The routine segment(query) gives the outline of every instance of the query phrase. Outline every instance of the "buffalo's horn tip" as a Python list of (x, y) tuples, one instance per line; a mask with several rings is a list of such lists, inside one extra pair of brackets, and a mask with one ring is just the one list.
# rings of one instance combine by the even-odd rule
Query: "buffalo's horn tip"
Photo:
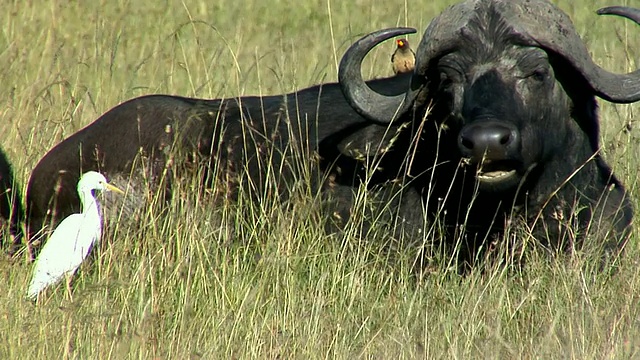
[(611, 6), (607, 7), (601, 8), (596, 11), (597, 15), (615, 15), (627, 18), (632, 20), (640, 24), (640, 9), (636, 8), (629, 7), (623, 6)]

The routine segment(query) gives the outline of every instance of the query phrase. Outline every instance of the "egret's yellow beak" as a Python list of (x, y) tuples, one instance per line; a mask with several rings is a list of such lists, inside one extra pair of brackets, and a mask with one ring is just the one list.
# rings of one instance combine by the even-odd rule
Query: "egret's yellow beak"
[(126, 193), (122, 190), (113, 185), (109, 184), (110, 183), (105, 183), (104, 185), (107, 190), (115, 192), (120, 194), (124, 194)]

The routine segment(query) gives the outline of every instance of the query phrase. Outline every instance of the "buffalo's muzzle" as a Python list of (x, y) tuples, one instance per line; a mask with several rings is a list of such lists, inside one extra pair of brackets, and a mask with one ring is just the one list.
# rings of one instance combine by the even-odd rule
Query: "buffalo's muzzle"
[(485, 183), (493, 185), (511, 183), (517, 183), (518, 177), (516, 173), (518, 153), (520, 146), (520, 138), (519, 133), (516, 128), (511, 125), (502, 123), (495, 121), (480, 121), (465, 126), (461, 131), (458, 140), (458, 145), (463, 157), (469, 159), (470, 164), (474, 164), (478, 167), (477, 178), (481, 183)]
[(472, 159), (473, 162), (480, 163), (483, 161), (497, 161), (506, 160), (514, 158), (519, 148), (520, 138), (516, 129), (512, 126), (491, 121), (470, 124), (464, 127), (460, 133), (458, 143), (461, 152), (464, 157)]

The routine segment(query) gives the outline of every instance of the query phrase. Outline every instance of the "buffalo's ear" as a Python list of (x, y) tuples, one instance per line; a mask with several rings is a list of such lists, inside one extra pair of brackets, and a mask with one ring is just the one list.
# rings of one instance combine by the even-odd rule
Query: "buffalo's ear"
[(394, 126), (389, 127), (372, 124), (355, 133), (350, 134), (337, 143), (338, 150), (343, 154), (356, 159), (363, 160), (366, 158), (371, 158), (382, 154), (390, 148), (398, 134), (398, 127)]
[(584, 133), (588, 135), (591, 146), (594, 151), (598, 151), (599, 147), (599, 143), (600, 129), (598, 117), (598, 105), (594, 94), (587, 80), (582, 73), (563, 57), (558, 55), (553, 54), (548, 58), (553, 69), (556, 79), (570, 100), (571, 117), (574, 119)]

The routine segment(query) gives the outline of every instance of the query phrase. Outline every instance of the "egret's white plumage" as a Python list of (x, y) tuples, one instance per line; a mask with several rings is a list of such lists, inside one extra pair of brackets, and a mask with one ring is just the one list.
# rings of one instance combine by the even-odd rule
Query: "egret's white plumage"
[(94, 190), (113, 190), (122, 194), (122, 190), (110, 185), (102, 174), (90, 170), (80, 178), (77, 187), (81, 202), (82, 212), (78, 214), (73, 214), (64, 219), (58, 226), (43, 247), (35, 262), (33, 276), (26, 295), (31, 299), (36, 299), (38, 294), (46, 287), (56, 283), (64, 277), (73, 275), (88, 254), (93, 244), (99, 240), (102, 234), (102, 221), (99, 206), (92, 192)]

